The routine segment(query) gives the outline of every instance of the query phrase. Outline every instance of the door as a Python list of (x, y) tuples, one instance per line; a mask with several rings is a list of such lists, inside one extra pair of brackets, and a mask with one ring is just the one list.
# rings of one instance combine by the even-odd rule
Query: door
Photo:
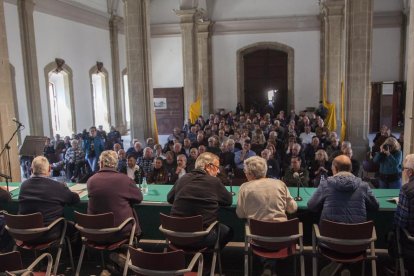
[[(269, 49), (261, 49), (244, 55), (244, 86), (245, 108), (247, 111), (251, 108), (255, 108), (258, 112), (267, 112), (270, 106), (276, 114), (281, 110), (287, 110), (288, 66), (288, 56), (286, 52)], [(273, 99), (269, 101), (269, 96), (273, 95)]]

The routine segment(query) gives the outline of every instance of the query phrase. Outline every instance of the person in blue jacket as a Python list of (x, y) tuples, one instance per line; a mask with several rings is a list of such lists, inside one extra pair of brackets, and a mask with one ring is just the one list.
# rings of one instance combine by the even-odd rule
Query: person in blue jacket
[(402, 184), (401, 176), (402, 170), (402, 154), (401, 147), (397, 140), (393, 137), (388, 137), (380, 147), (380, 151), (375, 154), (373, 161), (379, 165), (379, 184), (380, 188), (387, 189), (400, 189)]
[(99, 157), (102, 152), (104, 149), (104, 145), (102, 140), (100, 136), (97, 135), (97, 130), (95, 126), (92, 126), (89, 131), (89, 136), (84, 138), (83, 143), (83, 149), (85, 153), (85, 158), (87, 161), (90, 167), (92, 172), (94, 172), (98, 170), (98, 163)]

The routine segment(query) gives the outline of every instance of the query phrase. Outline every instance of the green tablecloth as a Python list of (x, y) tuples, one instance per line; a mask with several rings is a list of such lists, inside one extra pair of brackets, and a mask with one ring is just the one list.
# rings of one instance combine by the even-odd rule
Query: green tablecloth
[[(149, 185), (149, 191), (147, 195), (144, 195), (144, 200), (140, 205), (136, 205), (135, 208), (138, 214), (144, 234), (144, 239), (162, 239), (162, 236), (158, 230), (159, 224), (159, 212), (170, 213), (171, 205), (166, 202), (166, 196), (173, 185)], [(380, 208), (379, 212), (370, 212), (368, 215), (369, 219), (373, 219), (376, 225), (378, 238), (377, 246), (385, 247), (385, 237), (387, 232), (391, 229), (393, 216), (396, 207), (395, 203), (388, 202), (387, 200), (393, 197), (397, 197), (399, 193), (399, 189), (373, 189), (374, 193), (380, 203)], [(318, 215), (307, 210), (307, 202), (316, 189), (314, 188), (300, 188), (300, 194), (304, 201), (298, 202), (299, 211), (291, 217), (298, 217), (304, 224), (305, 240), (305, 244), (311, 245), (311, 227), (312, 223), (317, 223), (319, 219)], [(244, 221), (238, 218), (235, 213), (235, 207), (237, 204), (237, 195), (240, 187), (233, 187), (233, 191), (237, 194), (233, 197), (233, 203), (231, 207), (224, 207), (220, 209), (219, 217), (220, 221), (233, 227), (235, 234), (234, 241), (244, 241)], [(85, 196), (81, 198), (81, 203), (76, 206), (65, 208), (65, 217), (69, 219), (73, 219), (73, 211), (76, 210), (82, 212), (86, 212), (88, 198)], [(17, 212), (17, 202), (19, 189), (16, 189), (11, 192), (13, 197), (12, 203), (8, 204), (3, 208), (13, 213)], [(289, 188), (291, 195), (295, 198), (297, 192), (297, 188)], [(8, 184), (12, 187), (17, 187), (21, 184), (15, 182)], [(0, 182), (0, 186), (5, 186), (5, 183)], [(68, 186), (74, 185), (69, 182)], [(226, 188), (230, 191), (230, 186)]]

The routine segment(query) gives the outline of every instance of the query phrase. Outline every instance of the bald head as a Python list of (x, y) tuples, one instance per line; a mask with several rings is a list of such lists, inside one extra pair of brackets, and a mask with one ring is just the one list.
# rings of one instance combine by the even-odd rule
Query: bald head
[(349, 157), (345, 155), (338, 155), (333, 161), (332, 165), (334, 174), (338, 173), (339, 172), (351, 172), (352, 170), (352, 165), (351, 161)]

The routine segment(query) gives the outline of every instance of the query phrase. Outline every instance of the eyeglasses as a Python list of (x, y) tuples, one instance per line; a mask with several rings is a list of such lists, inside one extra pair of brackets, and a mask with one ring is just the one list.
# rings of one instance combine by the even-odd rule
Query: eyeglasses
[(216, 165), (212, 163), (207, 164), (214, 167), (218, 170), (219, 170), (219, 166)]

